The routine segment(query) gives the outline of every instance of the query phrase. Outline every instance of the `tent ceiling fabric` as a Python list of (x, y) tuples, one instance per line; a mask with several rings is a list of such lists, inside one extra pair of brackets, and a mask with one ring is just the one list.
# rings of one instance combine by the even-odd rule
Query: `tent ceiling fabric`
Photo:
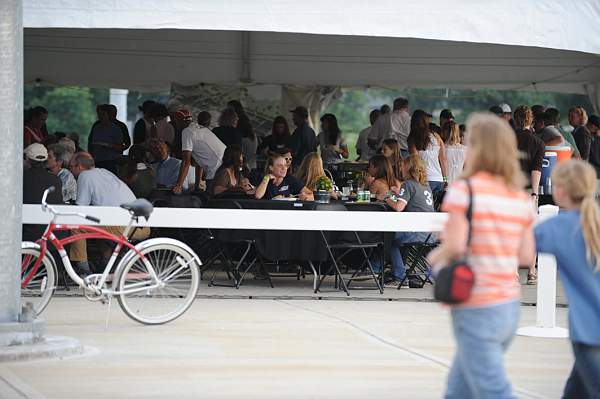
[(24, 27), (39, 28), (111, 28), (134, 29), (177, 29), (234, 31), (280, 32), (445, 40), (541, 47), (577, 51), (600, 54), (600, 40), (589, 39), (600, 37), (600, 3), (596, 0), (549, 0), (539, 1), (505, 0), (484, 1), (472, 0), (426, 0), (412, 1), (380, 0), (375, 3), (362, 0), (201, 0), (24, 0)]
[(40, 79), (47, 84), (129, 88), (148, 91), (169, 89), (171, 82), (190, 84), (201, 82), (230, 84), (237, 83), (356, 86), (527, 89), (584, 93), (583, 84), (600, 82), (600, 40), (589, 39), (600, 35), (600, 2), (593, 0), (547, 0), (543, 2), (524, 2), (520, 0), (498, 0), (493, 2), (422, 0), (408, 4), (382, 0), (374, 8), (371, 3), (355, 0), (312, 1), (268, 0), (247, 1), (137, 0), (24, 0), (25, 81)]
[[(583, 83), (600, 81), (600, 58), (595, 55), (577, 52), (527, 47), (416, 39), (254, 32), (250, 36), (250, 77), (254, 83), (310, 85), (405, 87), (440, 87), (522, 89), (534, 89), (529, 83), (536, 82), (538, 90), (584, 93)], [(118, 87), (148, 91), (169, 89), (171, 82), (190, 84), (201, 82), (231, 84), (239, 81), (242, 76), (242, 32), (221, 31), (93, 29), (25, 29), (25, 81), (31, 82), (38, 78), (48, 84), (100, 87)]]

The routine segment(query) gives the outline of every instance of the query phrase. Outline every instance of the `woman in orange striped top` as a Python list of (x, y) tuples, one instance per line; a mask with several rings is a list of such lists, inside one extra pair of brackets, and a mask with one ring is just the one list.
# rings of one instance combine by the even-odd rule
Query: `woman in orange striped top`
[[(517, 145), (514, 133), (506, 122), (491, 114), (474, 114), (467, 121), (467, 152), (463, 176), (451, 186), (444, 200), (443, 210), (450, 214), (443, 235), (443, 243), (428, 257), (434, 267), (465, 255), (475, 274), (475, 283), (471, 296), (467, 301), (453, 307), (451, 311), (453, 329), (457, 345), (457, 351), (449, 374), (446, 398), (486, 397), (495, 398), (509, 398), (513, 396), (503, 365), (503, 354), (510, 344), (518, 325), (520, 288), (515, 273), (519, 265), (533, 263), (535, 259), (535, 248), (532, 226), (535, 216), (532, 201), (522, 190), (524, 179), (519, 167)], [(472, 192), (471, 244), (467, 247), (469, 224), (465, 215), (469, 204), (469, 193), (465, 178), (469, 180)]]

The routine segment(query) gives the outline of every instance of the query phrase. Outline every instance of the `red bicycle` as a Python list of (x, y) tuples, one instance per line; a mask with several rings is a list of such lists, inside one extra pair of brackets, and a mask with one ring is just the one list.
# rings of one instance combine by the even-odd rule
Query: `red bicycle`
[[(108, 302), (113, 296), (117, 296), (121, 308), (132, 319), (145, 324), (161, 324), (172, 321), (183, 314), (193, 303), (199, 287), (201, 262), (192, 249), (180, 241), (168, 238), (154, 238), (143, 241), (134, 246), (127, 238), (139, 216), (148, 219), (153, 210), (152, 204), (142, 198), (120, 206), (130, 212), (132, 218), (120, 237), (95, 226), (55, 224), (57, 216), (78, 216), (100, 224), (100, 220), (92, 216), (71, 212), (59, 212), (53, 207), (46, 203), (47, 195), (56, 188), (51, 187), (44, 192), (42, 200), (42, 209), (53, 216), (42, 236), (37, 242), (22, 242), (21, 296), (23, 300), (32, 302), (36, 313), (40, 314), (47, 306), (56, 288), (57, 278), (56, 262), (48, 250), (48, 243), (57, 250), (68, 276), (82, 288), (87, 299), (91, 301)], [(81, 239), (100, 239), (113, 241), (116, 245), (102, 274), (93, 274), (82, 278), (74, 271), (64, 246)], [(70, 231), (75, 229), (82, 232), (58, 240), (54, 233), (58, 231)], [(126, 249), (124, 255), (118, 260), (121, 252)]]

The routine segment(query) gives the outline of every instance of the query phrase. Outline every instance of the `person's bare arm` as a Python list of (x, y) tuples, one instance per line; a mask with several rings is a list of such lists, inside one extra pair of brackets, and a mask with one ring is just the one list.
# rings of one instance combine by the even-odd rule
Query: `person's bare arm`
[(268, 174), (263, 177), (263, 178), (258, 186), (256, 187), (255, 196), (256, 199), (261, 199), (264, 197), (269, 181), (270, 180), (275, 178), (272, 174)]
[(390, 207), (396, 211), (400, 212), (404, 211), (405, 208), (407, 204), (406, 203), (404, 200), (400, 200), (394, 201), (390, 198), (386, 199), (386, 202)]
[(444, 143), (440, 136), (436, 134), (435, 136), (438, 141), (440, 148), (438, 156), (438, 158), (440, 165), (443, 177), (445, 183), (447, 181), (448, 173), (448, 168)]
[(522, 238), (521, 243), (519, 250), (518, 256), (519, 260), (519, 265), (525, 265), (529, 266), (535, 264), (536, 258), (536, 253), (535, 240), (533, 230), (533, 225), (527, 227)]
[(536, 194), (539, 192), (539, 185), (541, 177), (541, 171), (536, 170), (532, 170), (531, 175), (531, 180), (532, 192)]
[[(183, 183), (187, 176), (191, 162), (192, 151), (182, 151), (182, 162), (180, 168), (178, 179), (176, 184), (173, 188), (174, 193), (178, 194), (182, 192)], [(198, 179), (198, 171), (196, 168), (196, 179)]]
[(304, 186), (298, 195), (298, 199), (302, 200), (303, 201), (314, 201), (314, 195), (312, 191), (305, 186)]
[(443, 233), (444, 240), (443, 240), (442, 244), (430, 253), (427, 258), (430, 264), (434, 267), (438, 267), (443, 265), (450, 260), (458, 259), (466, 253), (467, 247), (468, 228), (469, 228), (467, 219), (465, 215), (457, 212), (450, 212), (448, 220)]

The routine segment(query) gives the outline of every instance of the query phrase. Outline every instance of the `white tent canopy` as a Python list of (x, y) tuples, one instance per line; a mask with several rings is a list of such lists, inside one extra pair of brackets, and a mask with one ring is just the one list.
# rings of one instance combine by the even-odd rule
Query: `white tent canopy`
[(548, 0), (544, 2), (525, 2), (518, 0), (499, 0), (495, 2), (426, 0), (415, 2), (380, 1), (375, 3), (356, 0), (308, 1), (268, 0), (257, 1), (127, 0), (100, 1), (54, 0), (24, 0), (25, 82), (38, 80), (48, 84), (130, 88), (149, 91), (168, 89), (172, 82), (187, 84), (202, 82), (231, 84), (236, 83), (402, 87), (441, 87), (523, 89), (587, 93), (600, 79), (600, 4), (594, 0)]

